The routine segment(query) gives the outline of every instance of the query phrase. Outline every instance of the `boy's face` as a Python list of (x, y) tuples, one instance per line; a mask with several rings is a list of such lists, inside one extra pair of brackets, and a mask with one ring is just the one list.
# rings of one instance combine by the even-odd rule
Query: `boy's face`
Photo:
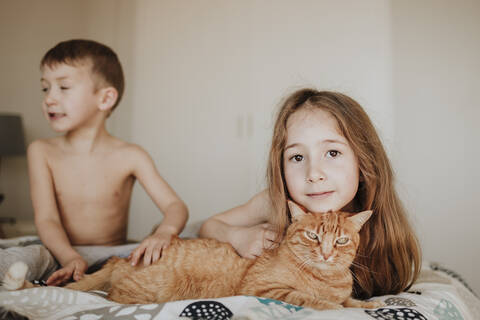
[(76, 66), (60, 63), (51, 67), (47, 66), (43, 66), (42, 71), (41, 86), (44, 93), (42, 104), (43, 113), (53, 129), (58, 132), (63, 132), (72, 130), (80, 127), (93, 125), (97, 118), (96, 116), (99, 112), (98, 106), (101, 100), (100, 94), (101, 90), (96, 90), (94, 80), (91, 74), (91, 67), (89, 63), (78, 63)]

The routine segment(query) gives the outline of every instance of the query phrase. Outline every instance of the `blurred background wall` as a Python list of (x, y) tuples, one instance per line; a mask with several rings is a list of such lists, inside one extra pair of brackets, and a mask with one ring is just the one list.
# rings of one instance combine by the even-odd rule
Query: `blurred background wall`
[[(422, 244), (425, 259), (440, 262), (460, 273), (480, 293), (480, 276), (474, 271), (480, 264), (480, 251), (475, 247), (480, 241), (480, 215), (474, 202), (479, 194), (480, 180), (478, 167), (480, 130), (477, 124), (480, 114), (476, 92), (480, 91), (480, 2), (473, 0), (450, 1), (444, 0), (406, 1), (394, 0), (340, 1), (215, 1), (43, 0), (0, 0), (0, 37), (2, 45), (0, 64), (0, 112), (22, 113), (27, 143), (37, 138), (54, 136), (40, 110), (39, 60), (46, 51), (60, 41), (73, 38), (89, 38), (108, 44), (118, 53), (126, 74), (126, 93), (121, 104), (107, 122), (114, 135), (142, 146), (152, 155), (161, 174), (186, 202), (190, 209), (190, 224), (197, 225), (211, 215), (243, 203), (265, 187), (265, 168), (275, 112), (282, 98), (301, 86), (345, 92), (365, 107), (379, 131), (397, 172), (397, 185)], [(25, 157), (1, 158), (0, 187), (6, 198), (0, 206), (0, 217), (12, 216), (30, 222), (33, 218), (28, 188), (28, 178)], [(137, 183), (134, 191), (130, 215), (129, 238), (142, 239), (161, 218), (161, 214)]]

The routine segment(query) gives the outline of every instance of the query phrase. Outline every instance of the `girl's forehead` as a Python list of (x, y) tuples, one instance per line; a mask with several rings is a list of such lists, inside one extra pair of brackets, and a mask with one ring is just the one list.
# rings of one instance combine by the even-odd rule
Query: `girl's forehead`
[(317, 108), (302, 108), (291, 115), (287, 121), (287, 141), (298, 140), (302, 140), (306, 138), (310, 138), (320, 140), (324, 139), (327, 140), (340, 140), (344, 143), (346, 140), (340, 130), (336, 119), (327, 111)]

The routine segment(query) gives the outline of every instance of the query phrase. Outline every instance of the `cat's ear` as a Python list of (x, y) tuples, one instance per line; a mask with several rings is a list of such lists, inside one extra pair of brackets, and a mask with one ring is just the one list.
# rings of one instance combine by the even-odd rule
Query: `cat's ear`
[(371, 216), (373, 212), (372, 210), (367, 210), (353, 215), (348, 218), (356, 227), (356, 231), (358, 232), (364, 224)]
[(307, 214), (301, 207), (292, 201), (290, 200), (287, 201), (288, 205), (292, 219), (293, 222), (297, 221), (303, 217)]

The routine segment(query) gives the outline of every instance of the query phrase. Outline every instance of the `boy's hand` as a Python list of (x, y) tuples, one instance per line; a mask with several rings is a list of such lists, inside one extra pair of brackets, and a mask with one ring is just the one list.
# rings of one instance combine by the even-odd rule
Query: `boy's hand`
[(171, 242), (172, 234), (166, 233), (159, 234), (155, 234), (151, 235), (144, 239), (141, 243), (136, 249), (132, 251), (129, 257), (131, 261), (132, 266), (138, 265), (137, 264), (143, 255), (143, 265), (147, 266), (156, 262), (162, 255), (163, 250), (167, 248)]
[(63, 284), (70, 280), (73, 276), (73, 281), (77, 281), (83, 278), (85, 272), (88, 266), (86, 261), (82, 257), (77, 257), (69, 262), (62, 268), (53, 273), (47, 280), (47, 285), (53, 285), (55, 286)]
[(266, 223), (257, 225), (250, 227), (238, 227), (233, 230), (231, 237), (231, 243), (239, 255), (246, 258), (253, 259), (261, 255), (264, 249), (270, 249), (274, 248), (279, 244), (275, 242), (277, 235), (270, 224)]

